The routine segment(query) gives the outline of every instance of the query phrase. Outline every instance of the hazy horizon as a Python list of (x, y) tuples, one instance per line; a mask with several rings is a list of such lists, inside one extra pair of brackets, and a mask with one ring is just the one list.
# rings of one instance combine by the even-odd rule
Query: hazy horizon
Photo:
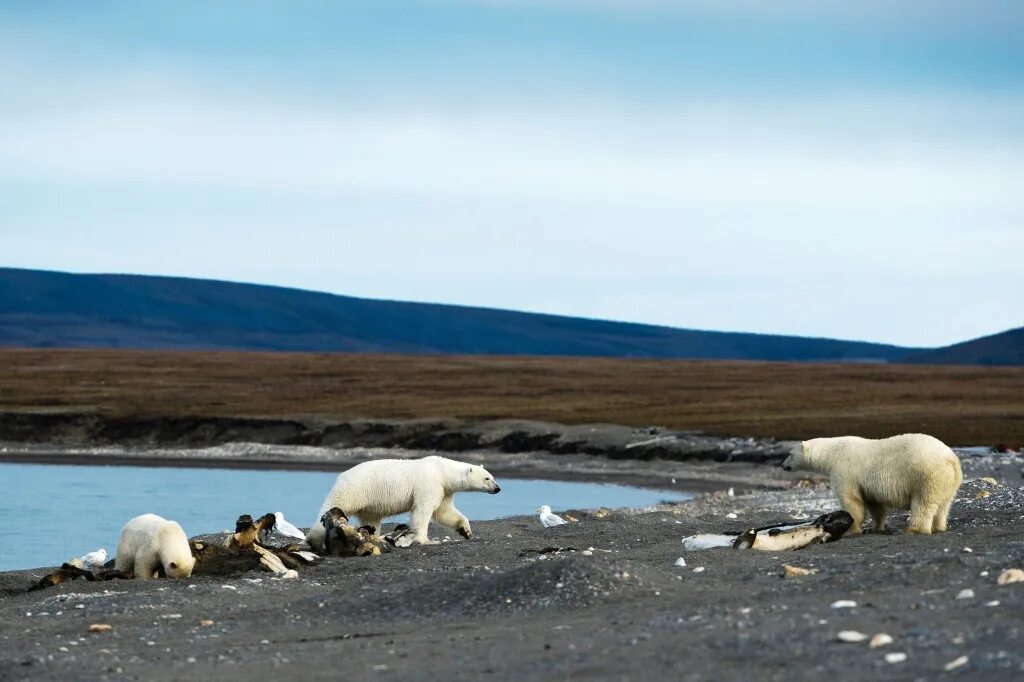
[(823, 2), (735, 3), (595, 0), (477, 1), (321, 4), (321, 3), (4, 3), (0, 8), (0, 85), (13, 96), (0, 102), (0, 264), (21, 268), (194, 277), (293, 287), (359, 297), (488, 307), (700, 329), (851, 339), (925, 347), (945, 345), (1022, 326), (1024, 311), (1015, 281), (1024, 251), (1024, 7), (1002, 2)]

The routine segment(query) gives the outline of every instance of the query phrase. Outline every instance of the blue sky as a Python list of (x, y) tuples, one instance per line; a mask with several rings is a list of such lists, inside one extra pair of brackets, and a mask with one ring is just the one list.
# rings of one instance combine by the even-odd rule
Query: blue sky
[(488, 1), (471, 2), (0, 2), (0, 265), (68, 270), (168, 274), (270, 283), (370, 297), (460, 303), (703, 328), (854, 338), (917, 345), (948, 343), (1024, 324), (1020, 279), (1024, 242), (1024, 6), (1017, 2), (803, 2), (611, 0)]

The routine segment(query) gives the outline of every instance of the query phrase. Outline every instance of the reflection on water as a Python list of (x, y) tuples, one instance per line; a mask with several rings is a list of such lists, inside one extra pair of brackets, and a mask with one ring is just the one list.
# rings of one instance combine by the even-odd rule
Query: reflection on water
[[(325, 472), (56, 465), (0, 464), (0, 523), (4, 530), (4, 550), (0, 555), (0, 570), (58, 565), (69, 558), (104, 546), (113, 557), (122, 525), (130, 518), (148, 511), (180, 522), (189, 536), (232, 528), (238, 515), (279, 511), (301, 528), (313, 522), (322, 501), (337, 475)], [(686, 494), (606, 484), (498, 478), (503, 492), (497, 495), (462, 493), (456, 496), (456, 505), (472, 520), (485, 520), (532, 513), (541, 505), (548, 504), (555, 508), (640, 507), (666, 500), (688, 499)]]

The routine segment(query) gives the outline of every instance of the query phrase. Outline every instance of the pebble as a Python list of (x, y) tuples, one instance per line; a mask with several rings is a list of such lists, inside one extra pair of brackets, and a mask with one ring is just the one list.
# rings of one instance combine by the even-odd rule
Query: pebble
[(583, 550), (580, 555), (587, 556), (593, 556), (593, 551), (589, 550)]
[(237, 587), (232, 585), (225, 585), (221, 585), (222, 590), (223, 589), (228, 589), (237, 591)]
[(999, 606), (1000, 602), (997, 600), (993, 600), (988, 602), (987, 603), (986, 601), (985, 606), (994, 607)]
[(738, 518), (737, 514), (733, 512), (729, 512), (731, 513), (726, 514), (726, 517), (731, 519), (735, 519)]
[(975, 597), (974, 590), (967, 588), (962, 590), (957, 594), (956, 599), (960, 600), (967, 599), (971, 599)]
[(199, 625), (203, 627), (213, 626), (214, 622), (214, 621), (210, 619), (203, 619), (199, 621)]
[(704, 571), (706, 569), (702, 566), (698, 566), (700, 567), (696, 567), (693, 569), (693, 573), (700, 573)]
[(997, 585), (1003, 585), (1020, 582), (1024, 582), (1024, 570), (1014, 568), (1005, 570), (997, 577)]
[(674, 565), (677, 567), (686, 567), (686, 563), (684, 558), (680, 557), (675, 561)]
[(872, 637), (869, 643), (869, 648), (874, 649), (892, 644), (894, 640), (891, 636), (885, 633), (878, 633)]
[(886, 662), (890, 664), (894, 664), (901, 663), (907, 660), (907, 654), (903, 652), (891, 652), (886, 654), (884, 658)]
[(966, 546), (961, 549), (962, 553), (973, 553), (973, 549), (968, 546)]
[(832, 603), (830, 607), (834, 609), (849, 608), (856, 608), (858, 604), (854, 601), (850, 600), (839, 600)]
[(951, 661), (943, 666), (943, 669), (948, 672), (948, 671), (952, 671), (967, 665), (969, 661), (969, 656), (963, 655)]
[(851, 643), (858, 643), (866, 640), (869, 636), (864, 633), (857, 631), (849, 630), (839, 631), (837, 638), (840, 642)]
[(94, 623), (89, 626), (88, 631), (94, 633), (100, 633), (107, 632), (113, 629), (110, 624), (102, 623)]
[(997, 480), (991, 477), (981, 477), (977, 481), (991, 485), (998, 485)]

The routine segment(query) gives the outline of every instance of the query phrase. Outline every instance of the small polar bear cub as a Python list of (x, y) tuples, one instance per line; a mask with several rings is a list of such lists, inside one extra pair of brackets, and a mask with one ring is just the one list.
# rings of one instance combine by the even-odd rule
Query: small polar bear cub
[(155, 514), (144, 514), (131, 519), (122, 529), (115, 560), (115, 571), (132, 572), (135, 578), (144, 580), (159, 577), (164, 575), (169, 578), (186, 578), (191, 575), (195, 562), (186, 534), (177, 522), (167, 520)]
[(878, 440), (850, 436), (813, 439), (797, 444), (782, 465), (786, 471), (809, 470), (826, 474), (842, 506), (854, 519), (849, 533), (860, 533), (866, 510), (871, 513), (876, 531), (885, 530), (886, 517), (890, 509), (910, 509), (908, 532), (922, 534), (946, 531), (949, 510), (962, 480), (960, 461), (950, 448), (934, 437), (923, 434), (905, 434)]
[(329, 508), (338, 507), (349, 517), (358, 517), (360, 525), (371, 525), (379, 535), (382, 519), (411, 511), (410, 527), (416, 544), (437, 544), (427, 536), (430, 520), (455, 530), (469, 540), (473, 535), (468, 518), (453, 505), (453, 494), (460, 492), (484, 492), (495, 494), (501, 491), (493, 476), (484, 467), (437, 456), (429, 456), (421, 459), (381, 459), (361, 463), (340, 474), (325, 499), (306, 537), (307, 542), (317, 551), (323, 551), (325, 530), (319, 519)]

